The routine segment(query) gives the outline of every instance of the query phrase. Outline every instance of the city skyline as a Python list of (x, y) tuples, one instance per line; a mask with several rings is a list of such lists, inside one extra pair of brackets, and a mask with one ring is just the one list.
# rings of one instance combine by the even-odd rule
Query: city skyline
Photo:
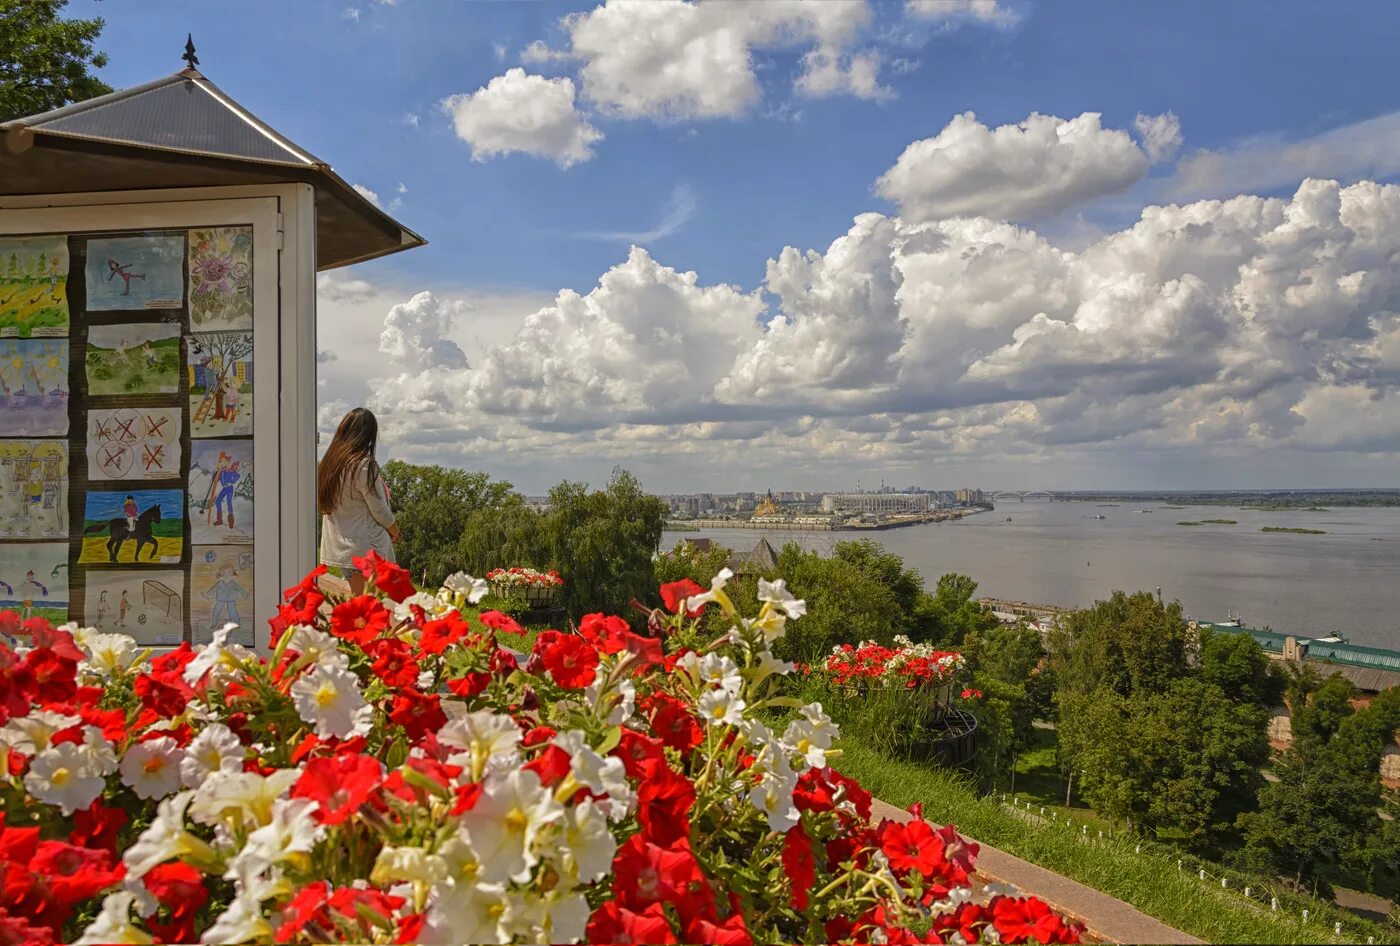
[[(649, 482), (694, 489), (729, 476), (776, 479), (797, 471), (827, 489), (878, 473), (990, 482), (1009, 468), (1034, 487), (1212, 488), (1392, 485), (1400, 439), (1400, 97), (1388, 38), (1400, 24), (1396, 5), (1358, 1), (1319, 18), (1310, 3), (1043, 4), (1014, 0), (679, 5), (644, 56), (624, 42), (661, 4), (460, 4), (419, 0), (199, 7), (159, 0), (108, 23), (104, 79), (125, 87), (174, 70), (187, 30), (197, 37), (203, 70), (243, 104), (317, 153), (335, 155), (344, 177), (431, 241), (419, 252), (320, 276), (320, 405), (323, 430), (356, 403), (377, 411), (391, 455), (486, 470), (535, 493), (565, 478), (601, 482), (619, 464)], [(311, 65), (327, 60), (399, 63), (401, 69), (325, 70)], [(356, 104), (349, 115), (312, 105), (338, 96)], [(79, 0), (73, 15), (102, 15), (107, 4)], [(240, 70), (252, 58), (278, 63), (277, 69)], [(268, 35), (261, 10), (286, 27)]]

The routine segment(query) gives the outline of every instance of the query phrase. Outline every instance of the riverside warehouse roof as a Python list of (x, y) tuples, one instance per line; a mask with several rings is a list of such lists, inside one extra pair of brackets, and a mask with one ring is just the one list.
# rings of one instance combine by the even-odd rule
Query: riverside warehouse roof
[[(1347, 643), (1326, 641), (1294, 635), (1300, 646), (1304, 647), (1308, 660), (1333, 663), (1368, 669), (1400, 673), (1400, 651), (1391, 650)], [(1258, 641), (1266, 652), (1282, 655), (1286, 636), (1277, 632), (1245, 627), (1233, 624), (1202, 622), (1198, 626), (1225, 633), (1248, 633)]]
[(420, 246), (426, 242), (354, 190), (325, 163), (266, 125), (208, 80), (192, 65), (168, 77), (33, 116), (0, 124), (0, 197), (209, 186), (303, 182), (316, 188), (317, 270), (326, 270)]

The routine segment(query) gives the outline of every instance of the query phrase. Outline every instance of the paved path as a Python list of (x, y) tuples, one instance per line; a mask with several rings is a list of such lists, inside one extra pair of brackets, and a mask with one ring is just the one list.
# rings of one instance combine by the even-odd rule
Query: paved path
[[(1203, 941), (1168, 926), (1118, 899), (978, 841), (980, 846), (976, 876), (983, 883), (998, 882), (1013, 885), (1021, 891), (1043, 899), (1061, 913), (1084, 924), (1093, 938), (1118, 943), (1147, 944), (1199, 944)], [(877, 799), (872, 804), (872, 817), (877, 822), (884, 817), (904, 822), (910, 818), (909, 814)]]

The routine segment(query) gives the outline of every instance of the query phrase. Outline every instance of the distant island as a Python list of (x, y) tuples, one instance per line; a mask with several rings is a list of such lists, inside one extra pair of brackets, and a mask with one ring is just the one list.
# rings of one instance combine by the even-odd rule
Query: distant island
[(1261, 528), (1260, 532), (1271, 533), (1285, 533), (1308, 534), (1312, 535), (1321, 534), (1326, 534), (1325, 530), (1310, 529), (1306, 528), (1290, 527), (1265, 526)]
[(1211, 519), (1188, 521), (1179, 521), (1176, 525), (1183, 526), (1196, 526), (1214, 524), (1226, 524), (1231, 525), (1238, 524), (1237, 520), (1218, 518), (1216, 519)]

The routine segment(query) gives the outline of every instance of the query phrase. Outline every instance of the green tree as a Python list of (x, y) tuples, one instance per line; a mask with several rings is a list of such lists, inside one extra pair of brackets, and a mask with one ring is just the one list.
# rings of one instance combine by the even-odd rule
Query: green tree
[(487, 474), (434, 466), (415, 465), (392, 459), (381, 470), (389, 489), (402, 535), (395, 547), (397, 559), (425, 587), (437, 587), (449, 574), (467, 567), (461, 555), (460, 545), (469, 519), (479, 510), (496, 508), (508, 503), (516, 509), (522, 502), (509, 482), (492, 480)]
[(548, 512), (541, 519), (543, 546), (550, 564), (564, 576), (563, 602), (573, 617), (599, 609), (618, 615), (628, 615), (632, 601), (652, 602), (657, 596), (653, 558), (660, 543), (667, 507), (660, 499), (645, 492), (636, 477), (618, 467), (603, 490), (589, 491), (586, 484), (564, 482), (550, 491)]
[(1051, 651), (1061, 692), (1092, 692), (1106, 687), (1125, 697), (1139, 692), (1163, 693), (1171, 681), (1188, 675), (1193, 636), (1177, 602), (1165, 605), (1147, 591), (1129, 595), (1116, 590), (1108, 600), (1096, 602), (1093, 607), (1068, 614), (1051, 637)]
[(59, 15), (67, 0), (0, 0), (0, 122), (43, 112), (110, 92), (112, 88), (90, 73), (106, 65), (107, 57), (93, 48), (105, 24), (101, 18), (64, 20)]
[(1283, 678), (1274, 671), (1273, 663), (1256, 640), (1248, 634), (1206, 632), (1201, 635), (1200, 650), (1200, 678), (1214, 684), (1233, 700), (1250, 703), (1266, 708), (1276, 706), (1282, 698)]
[(1302, 732), (1273, 768), (1275, 779), (1260, 791), (1258, 811), (1241, 815), (1239, 822), (1246, 844), (1238, 859), (1248, 866), (1288, 874), (1297, 886), (1311, 885), (1314, 891), (1326, 892), (1326, 869), (1339, 865), (1371, 867), (1388, 854), (1376, 844), (1383, 827), (1378, 812), (1383, 799), (1378, 767), (1386, 745), (1400, 724), (1400, 689), (1385, 690), (1366, 708), (1350, 713), (1339, 713), (1336, 698), (1342, 689), (1335, 685), (1325, 694), (1326, 683), (1309, 697), (1307, 705), (1293, 707), (1293, 719)]
[(732, 556), (732, 549), (713, 543), (707, 550), (701, 550), (695, 543), (682, 539), (673, 549), (662, 552), (657, 558), (655, 566), (655, 577), (658, 585), (677, 581), (688, 578), (707, 588), (718, 573), (727, 566)]
[(968, 635), (995, 627), (998, 621), (989, 608), (973, 599), (979, 584), (968, 576), (952, 573), (940, 576), (929, 605), (936, 628), (932, 639), (944, 647), (958, 647)]

